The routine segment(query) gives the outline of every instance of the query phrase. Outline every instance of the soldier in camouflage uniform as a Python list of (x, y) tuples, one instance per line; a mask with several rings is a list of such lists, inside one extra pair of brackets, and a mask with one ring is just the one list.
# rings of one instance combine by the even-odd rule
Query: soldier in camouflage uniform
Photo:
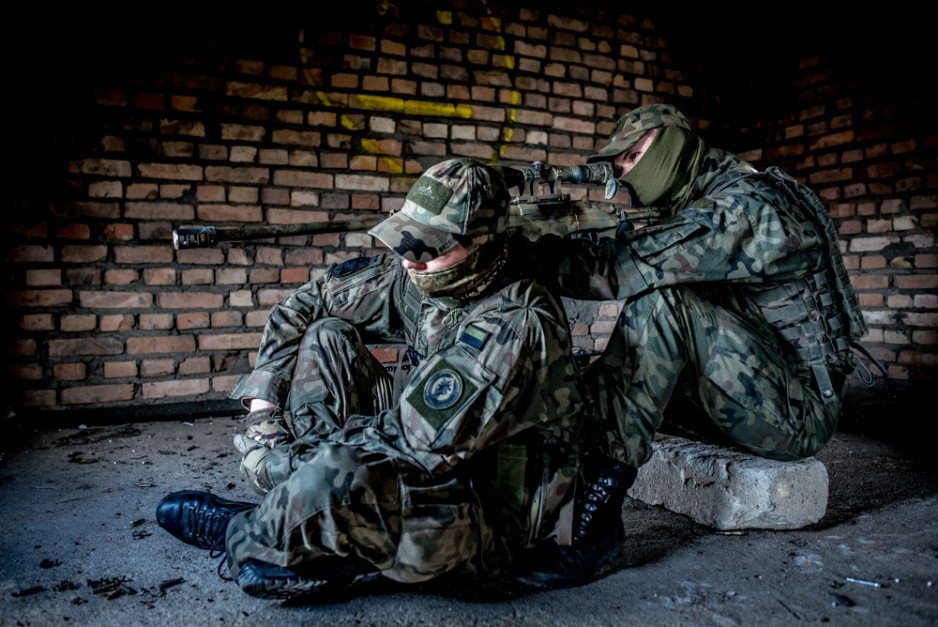
[[(641, 465), (650, 457), (650, 442), (665, 418), (677, 431), (740, 448), (771, 459), (794, 460), (813, 455), (828, 442), (837, 424), (847, 377), (853, 368), (851, 344), (867, 331), (846, 273), (830, 219), (814, 193), (774, 167), (761, 173), (734, 154), (706, 146), (679, 111), (668, 105), (646, 105), (621, 117), (607, 145), (589, 160), (612, 160), (621, 184), (628, 187), (634, 205), (659, 209), (662, 220), (599, 244), (548, 236), (539, 241), (534, 257), (541, 263), (542, 280), (565, 296), (582, 299), (617, 299), (626, 301), (605, 353), (584, 375), (598, 412), (600, 447), (611, 458), (598, 480), (609, 479)], [(617, 514), (624, 490), (617, 492), (597, 507), (585, 503), (597, 520), (605, 520), (579, 549), (584, 556), (609, 536), (604, 526)], [(590, 569), (581, 562), (572, 571)]]
[[(543, 541), (570, 543), (573, 489), (579, 461), (576, 442), (583, 402), (563, 308), (543, 287), (529, 280), (514, 281), (502, 270), (509, 251), (505, 232), (509, 195), (499, 172), (471, 159), (456, 159), (433, 166), (413, 185), (402, 209), (370, 232), (397, 253), (346, 261), (295, 292), (273, 309), (263, 334), (255, 368), (238, 383), (231, 395), (265, 408), (251, 412), (252, 423), (236, 441), (246, 479), (266, 497), (256, 509), (196, 493), (168, 496), (158, 518), (172, 534), (198, 546), (219, 548), (224, 537), (231, 572), (245, 591), (258, 596), (279, 598), (323, 589), (323, 584), (380, 574), (398, 582), (419, 582), (452, 572), (476, 576), (503, 572), (524, 548)], [(364, 341), (406, 342), (411, 364), (409, 378), (396, 383), (365, 347)]]

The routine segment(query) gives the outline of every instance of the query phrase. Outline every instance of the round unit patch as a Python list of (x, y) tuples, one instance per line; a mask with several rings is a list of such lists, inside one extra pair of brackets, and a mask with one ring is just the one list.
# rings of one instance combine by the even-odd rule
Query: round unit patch
[(453, 370), (446, 369), (433, 374), (425, 384), (423, 396), (427, 406), (432, 409), (441, 410), (450, 408), (460, 399), (463, 389), (463, 383), (461, 377)]

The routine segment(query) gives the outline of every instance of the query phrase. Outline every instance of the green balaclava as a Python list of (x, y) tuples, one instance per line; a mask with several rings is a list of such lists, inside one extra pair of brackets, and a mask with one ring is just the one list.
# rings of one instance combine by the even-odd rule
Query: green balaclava
[[(692, 131), (689, 120), (671, 104), (647, 104), (632, 110), (620, 117), (605, 146), (588, 158), (588, 162), (611, 161), (630, 148), (651, 130), (659, 128), (658, 135), (639, 162), (627, 176), (623, 176), (619, 180), (631, 187), (633, 203), (663, 209), (672, 214), (687, 202), (706, 150), (705, 143)], [(607, 191), (607, 197), (614, 195), (615, 185)]]
[(705, 152), (705, 145), (693, 132), (676, 126), (659, 127), (658, 134), (635, 166), (626, 174), (620, 177), (621, 182), (629, 186), (634, 204), (646, 207), (659, 207), (672, 214), (686, 204)]

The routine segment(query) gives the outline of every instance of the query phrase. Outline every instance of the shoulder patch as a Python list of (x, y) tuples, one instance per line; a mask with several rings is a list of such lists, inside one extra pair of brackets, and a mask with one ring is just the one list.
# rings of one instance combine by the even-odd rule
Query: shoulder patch
[(468, 346), (480, 352), (491, 333), (473, 324), (468, 324), (458, 339), (459, 342)]
[(381, 262), (381, 257), (361, 257), (348, 260), (340, 264), (335, 265), (331, 271), (332, 278), (343, 278), (354, 274), (366, 268), (376, 265)]
[(442, 359), (424, 377), (422, 384), (417, 383), (406, 399), (432, 429), (439, 429), (451, 418), (458, 413), (473, 396), (478, 387), (461, 373), (458, 368)]

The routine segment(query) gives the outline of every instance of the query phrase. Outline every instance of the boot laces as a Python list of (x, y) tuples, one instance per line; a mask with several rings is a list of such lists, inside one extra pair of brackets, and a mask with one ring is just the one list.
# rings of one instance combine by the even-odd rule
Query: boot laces
[(211, 553), (224, 552), (224, 534), (230, 515), (226, 512), (220, 512), (206, 506), (192, 506), (186, 509), (188, 516), (187, 526), (196, 541), (210, 549)]

